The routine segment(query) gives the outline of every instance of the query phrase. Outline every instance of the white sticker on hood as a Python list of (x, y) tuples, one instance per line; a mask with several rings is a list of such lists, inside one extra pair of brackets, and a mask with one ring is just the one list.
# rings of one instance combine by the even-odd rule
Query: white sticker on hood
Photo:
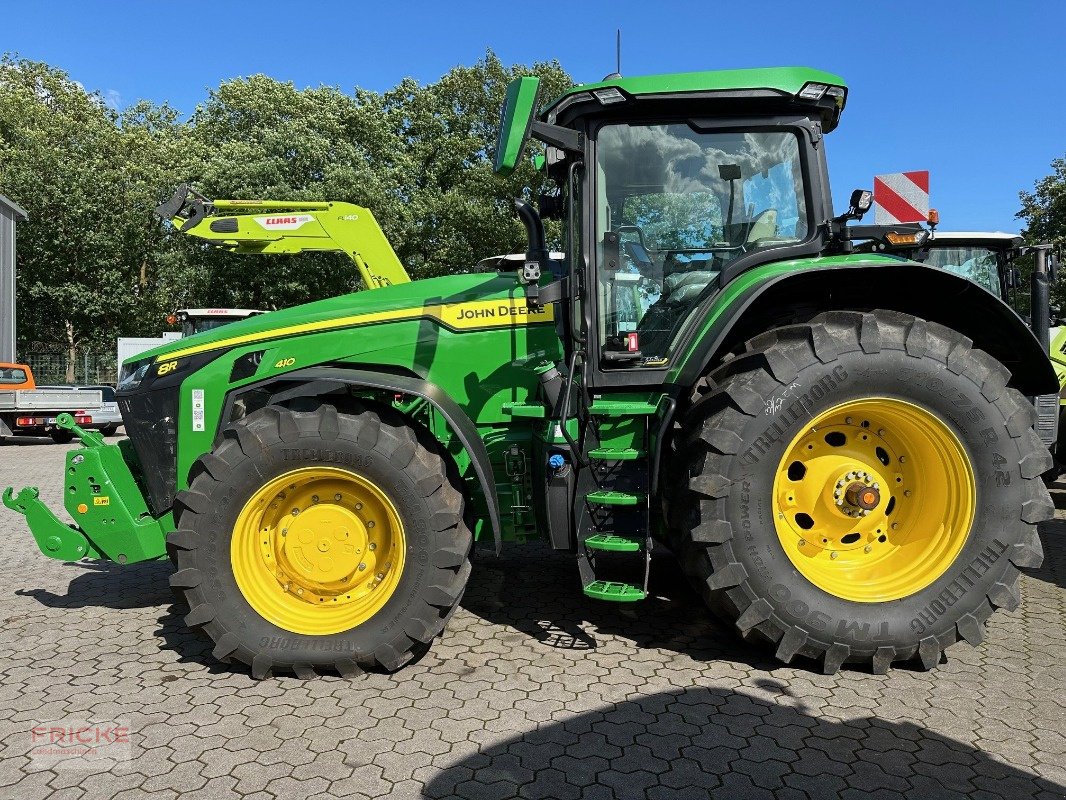
[(191, 393), (192, 407), (192, 428), (194, 432), (201, 432), (205, 430), (205, 414), (204, 399), (205, 393), (203, 389), (193, 389)]

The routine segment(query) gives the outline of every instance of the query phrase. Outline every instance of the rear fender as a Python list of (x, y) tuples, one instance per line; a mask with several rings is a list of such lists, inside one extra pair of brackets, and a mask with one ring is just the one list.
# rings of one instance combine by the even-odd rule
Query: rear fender
[(752, 337), (772, 327), (808, 320), (822, 311), (883, 309), (898, 311), (947, 326), (972, 339), (975, 346), (996, 358), (1012, 372), (1011, 385), (1029, 397), (1059, 392), (1059, 385), (1046, 346), (1042, 347), (1021, 317), (1003, 301), (972, 281), (937, 268), (912, 262), (901, 261), (814, 268), (774, 275), (746, 290), (695, 345), (677, 380), (681, 386), (691, 386), (725, 357)]

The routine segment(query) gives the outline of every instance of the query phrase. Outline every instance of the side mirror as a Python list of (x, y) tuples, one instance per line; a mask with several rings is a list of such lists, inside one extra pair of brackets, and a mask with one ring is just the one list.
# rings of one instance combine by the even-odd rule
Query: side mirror
[(494, 172), (502, 176), (510, 175), (515, 169), (520, 159), (525, 145), (529, 138), (534, 118), (540, 79), (534, 76), (525, 76), (513, 80), (508, 84), (505, 101), (501, 113), (500, 128), (494, 160)]
[(1019, 270), (1015, 267), (1012, 266), (1007, 268), (1005, 276), (1006, 280), (1007, 289), (1017, 289), (1021, 283), (1021, 278)]

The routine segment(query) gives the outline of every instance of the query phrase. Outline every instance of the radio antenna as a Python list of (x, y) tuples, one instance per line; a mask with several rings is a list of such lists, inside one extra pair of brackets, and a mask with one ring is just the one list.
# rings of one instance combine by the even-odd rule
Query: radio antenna
[(620, 28), (616, 28), (616, 74), (621, 75), (621, 32)]

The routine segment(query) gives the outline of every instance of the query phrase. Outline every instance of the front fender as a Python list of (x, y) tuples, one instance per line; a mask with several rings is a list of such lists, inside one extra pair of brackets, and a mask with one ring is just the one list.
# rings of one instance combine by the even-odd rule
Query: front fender
[[(446, 393), (435, 385), (419, 378), (354, 368), (321, 366), (303, 369), (283, 374), (285, 387), (270, 397), (269, 403), (281, 403), (300, 397), (316, 397), (342, 386), (416, 396), (428, 402), (442, 415), (467, 453), (485, 500), (497, 556), (502, 550), (502, 536), (499, 505), (489, 454), (474, 424), (460, 406)], [(242, 387), (227, 398), (227, 407), (223, 413), (223, 419), (229, 418), (232, 404), (241, 393), (261, 387), (257, 382)], [(274, 376), (269, 382), (278, 380)]]

